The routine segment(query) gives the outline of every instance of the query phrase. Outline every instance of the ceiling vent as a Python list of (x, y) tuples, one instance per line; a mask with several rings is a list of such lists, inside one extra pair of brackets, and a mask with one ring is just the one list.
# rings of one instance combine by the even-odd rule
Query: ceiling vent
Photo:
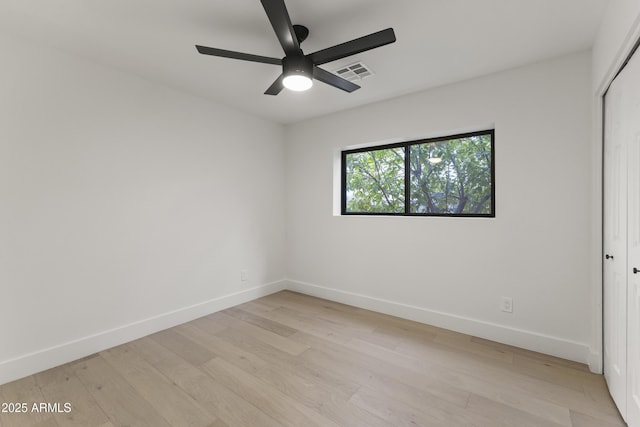
[(358, 62), (346, 66), (341, 68), (334, 71), (334, 73), (343, 78), (349, 81), (361, 80), (374, 74), (372, 70), (362, 62)]

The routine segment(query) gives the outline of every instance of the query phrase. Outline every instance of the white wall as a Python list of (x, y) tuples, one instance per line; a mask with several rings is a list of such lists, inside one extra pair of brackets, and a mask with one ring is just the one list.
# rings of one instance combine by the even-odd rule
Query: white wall
[[(287, 268), (291, 288), (382, 311), (584, 362), (590, 359), (592, 302), (589, 262), (591, 143), (590, 53), (583, 53), (410, 95), (287, 127)], [(495, 125), (496, 187), (496, 219), (388, 217), (342, 217), (333, 215), (334, 159), (336, 151), (351, 145), (451, 134), (457, 132), (485, 129)], [(500, 296), (513, 296), (514, 312), (510, 315), (499, 311)]]
[[(0, 74), (0, 383), (38, 371), (274, 290), (282, 286), (284, 271), (284, 144), (283, 127), (42, 46), (0, 36), (1, 67)], [(240, 283), (240, 268), (249, 270), (249, 282)]]

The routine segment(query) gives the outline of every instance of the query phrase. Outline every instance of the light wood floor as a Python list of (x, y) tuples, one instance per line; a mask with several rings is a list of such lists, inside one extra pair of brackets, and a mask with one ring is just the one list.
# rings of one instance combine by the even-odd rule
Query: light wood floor
[(0, 414), (0, 426), (153, 426), (270, 427), (489, 426), (558, 426), (603, 427), (624, 425), (611, 400), (602, 376), (591, 374), (584, 365), (428, 326), (291, 292), (280, 292), (200, 319), (0, 387), (0, 402), (27, 402), (72, 403), (71, 413)]

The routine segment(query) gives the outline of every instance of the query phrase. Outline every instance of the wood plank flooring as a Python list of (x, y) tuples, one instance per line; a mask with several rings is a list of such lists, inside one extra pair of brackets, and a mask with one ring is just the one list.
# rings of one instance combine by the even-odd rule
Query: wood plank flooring
[[(320, 427), (445, 426), (500, 426), (607, 427), (624, 425), (610, 397), (602, 376), (591, 374), (584, 365), (437, 328), (291, 292), (280, 292), (191, 322), (0, 387), (0, 402), (26, 402), (29, 413), (0, 414), (0, 426), (84, 426)], [(32, 403), (71, 403), (71, 412), (31, 412)]]

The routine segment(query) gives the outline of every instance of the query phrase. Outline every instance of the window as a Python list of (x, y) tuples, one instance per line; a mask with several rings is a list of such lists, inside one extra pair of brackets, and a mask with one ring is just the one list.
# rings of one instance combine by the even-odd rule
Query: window
[(494, 130), (485, 131), (346, 151), (342, 151), (342, 206), (341, 211), (343, 215), (397, 215), (495, 217), (494, 182)]

